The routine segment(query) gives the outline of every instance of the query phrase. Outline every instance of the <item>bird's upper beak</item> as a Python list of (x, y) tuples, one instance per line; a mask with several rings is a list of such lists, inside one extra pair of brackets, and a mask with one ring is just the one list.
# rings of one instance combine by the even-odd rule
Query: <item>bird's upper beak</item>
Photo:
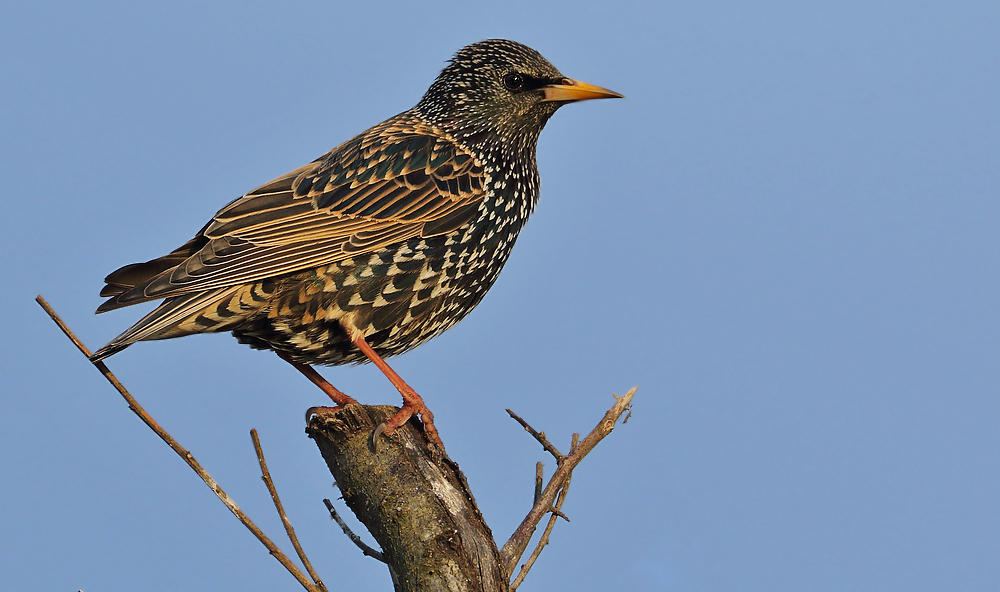
[(541, 87), (545, 97), (540, 102), (570, 102), (594, 99), (613, 98), (624, 98), (624, 96), (611, 90), (576, 80), (565, 78), (561, 84), (551, 84)]

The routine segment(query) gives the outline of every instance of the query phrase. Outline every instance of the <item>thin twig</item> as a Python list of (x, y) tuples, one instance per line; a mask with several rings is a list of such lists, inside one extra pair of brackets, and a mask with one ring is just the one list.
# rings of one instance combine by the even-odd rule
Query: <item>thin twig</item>
[(542, 493), (544, 473), (543, 472), (544, 464), (540, 461), (536, 463), (535, 486), (534, 490), (533, 505), (537, 503)]
[[(510, 585), (509, 592), (515, 592), (525, 578), (542, 551), (549, 542), (549, 538), (558, 516), (569, 522), (569, 518), (561, 512), (561, 508), (567, 496), (573, 473), (569, 473), (565, 482), (558, 495), (545, 529), (530, 557), (521, 567), (516, 578)], [(536, 503), (541, 493), (541, 474), (540, 470), (542, 463), (538, 462), (536, 466), (538, 470), (536, 477)], [(571, 441), (570, 455), (576, 449), (579, 438), (579, 433), (573, 433)]]
[(532, 553), (527, 560), (522, 566), (516, 578), (510, 585), (509, 592), (515, 592), (530, 570), (544, 548), (549, 542), (549, 538), (558, 517), (561, 516), (568, 521), (560, 510), (568, 494), (568, 490), (572, 479), (572, 473), (567, 478), (559, 493), (554, 508), (543, 533)]
[(542, 494), (529, 513), (501, 549), (501, 563), (508, 577), (512, 575), (517, 563), (524, 552), (540, 520), (551, 511), (557, 494), (576, 466), (603, 438), (610, 434), (621, 415), (630, 408), (630, 404), (638, 387), (634, 387), (621, 397), (615, 396), (615, 403), (591, 432), (574, 448), (570, 454), (563, 457), (556, 471), (544, 489)]
[(524, 420), (510, 409), (505, 409), (511, 417), (516, 421), (527, 431), (549, 452), (553, 455), (556, 460), (560, 462), (564, 456), (556, 447), (549, 442), (544, 433), (538, 431), (533, 428)]
[[(553, 507), (549, 512), (555, 517), (561, 518), (570, 523), (570, 519), (556, 507)], [(571, 478), (571, 473), (570, 476), (567, 481)]]
[(354, 544), (366, 555), (384, 563), (388, 564), (382, 553), (369, 546), (357, 535), (349, 527), (343, 520), (337, 512), (329, 499), (323, 499), (324, 502), (330, 514), (332, 519), (336, 521), (343, 531)]
[[(296, 579), (309, 592), (320, 592), (317, 588), (248, 517), (189, 452), (185, 449), (144, 410), (101, 360), (91, 362), (122, 396), (128, 404), (130, 409), (194, 470), (205, 483), (240, 521)], [(91, 353), (62, 320), (40, 294), (35, 299), (64, 333), (89, 360)]]
[(324, 584), (311, 565), (298, 540), (293, 527), (284, 510), (277, 491), (269, 472), (256, 429), (251, 429), (251, 436), (261, 471), (263, 480), (269, 492), (287, 534), (299, 558), (318, 589), (322, 592), (328, 592)]

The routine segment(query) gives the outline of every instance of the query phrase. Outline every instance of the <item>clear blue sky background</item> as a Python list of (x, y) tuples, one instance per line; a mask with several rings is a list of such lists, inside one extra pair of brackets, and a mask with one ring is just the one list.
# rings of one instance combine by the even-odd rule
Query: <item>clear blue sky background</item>
[[(628, 99), (567, 106), (552, 119), (538, 147), (544, 195), (497, 285), (468, 320), (427, 345), (394, 361), (397, 369), (430, 402), (451, 455), (461, 464), (498, 539), (505, 540), (530, 505), (533, 465), (546, 455), (502, 410), (511, 406), (565, 447), (572, 432), (589, 430), (618, 393), (640, 384), (632, 417), (581, 466), (554, 537), (523, 589), (588, 591), (1000, 591), (1000, 5), (996, 2), (514, 2), (501, 3), (171, 2), (7, 2), (0, 10), (0, 152), (3, 299), (0, 526), (0, 587), (6, 590), (296, 590), (297, 585), (174, 454), (141, 423), (31, 300), (42, 292), (93, 349), (140, 317), (138, 308), (95, 317), (102, 277), (120, 265), (161, 255), (185, 241), (224, 203), (415, 103), (448, 57), (462, 45), (488, 37), (510, 37), (535, 47), (567, 75), (621, 91)], [(108, 366), (277, 541), (281, 532), (255, 464), (247, 430), (257, 427), (292, 520), (331, 590), (389, 590), (388, 573), (355, 550), (326, 517), (320, 499), (336, 495), (317, 450), (303, 434), (303, 410), (325, 399), (287, 364), (221, 334), (139, 345), (111, 359)], [(367, 403), (397, 403), (397, 394), (374, 367), (323, 369), (335, 385)]]

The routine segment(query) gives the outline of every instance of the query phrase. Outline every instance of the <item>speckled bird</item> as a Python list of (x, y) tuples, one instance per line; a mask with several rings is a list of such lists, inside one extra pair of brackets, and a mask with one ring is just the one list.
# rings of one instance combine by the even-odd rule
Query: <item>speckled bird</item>
[(327, 154), (240, 197), (222, 208), (190, 241), (163, 257), (121, 268), (107, 276), (100, 313), (143, 302), (164, 299), (161, 305), (91, 356), (99, 361), (139, 341), (227, 331), (252, 348), (273, 350), (319, 386), (340, 406), (356, 402), (323, 379), (311, 366), (374, 362), (404, 397), (403, 408), (377, 431), (388, 433), (418, 413), (431, 440), (442, 446), (430, 412), (419, 396), (383, 360), (411, 349), (455, 325), (479, 303), (498, 276), (540, 194), (535, 150), (541, 130), (558, 108), (570, 102), (622, 96), (612, 91), (567, 78), (535, 50), (509, 40), (486, 40), (462, 48), (441, 72), (418, 104), (332, 149)]

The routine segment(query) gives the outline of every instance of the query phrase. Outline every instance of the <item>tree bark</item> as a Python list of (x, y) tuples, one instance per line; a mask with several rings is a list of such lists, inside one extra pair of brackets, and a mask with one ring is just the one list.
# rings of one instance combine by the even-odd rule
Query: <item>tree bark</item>
[(412, 420), (388, 437), (383, 435), (377, 440), (377, 452), (372, 449), (370, 435), (377, 425), (394, 415), (398, 407), (349, 405), (335, 413), (314, 415), (306, 431), (316, 442), (347, 504), (378, 542), (391, 571), (396, 592), (506, 592), (508, 587), (497, 546), (457, 465), (429, 443), (416, 420)]

